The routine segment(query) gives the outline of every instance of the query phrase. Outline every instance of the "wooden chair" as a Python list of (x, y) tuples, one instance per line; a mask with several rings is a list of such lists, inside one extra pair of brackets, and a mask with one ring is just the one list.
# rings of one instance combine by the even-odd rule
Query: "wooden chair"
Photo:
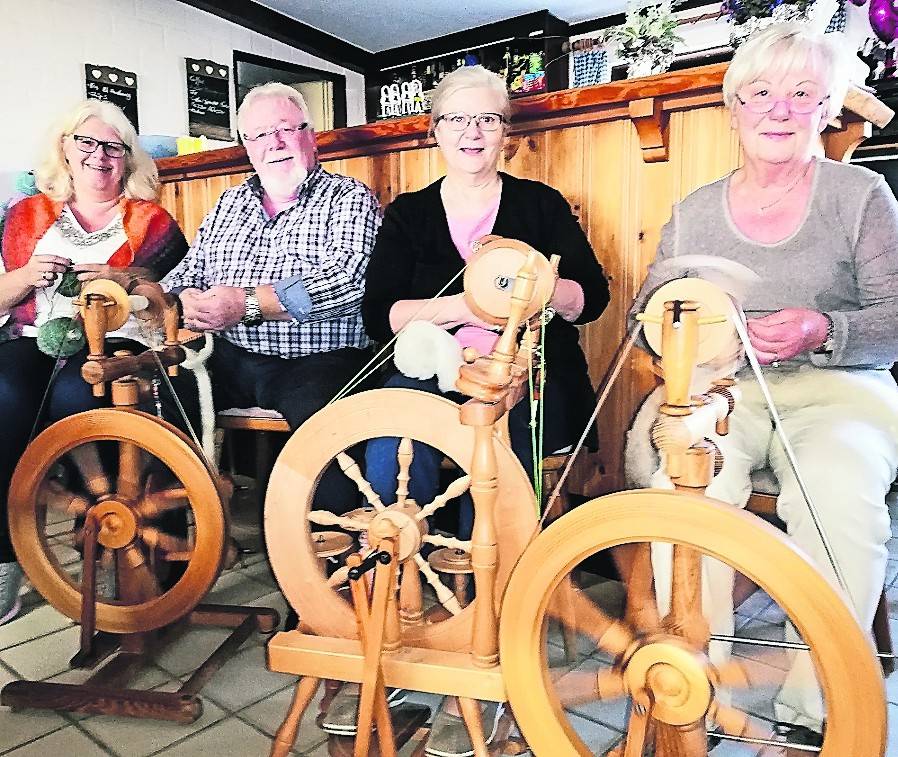
[[(776, 506), (779, 489), (779, 483), (770, 469), (765, 468), (752, 473), (752, 494), (745, 509), (752, 512), (785, 531), (786, 525), (777, 515)], [(894, 649), (889, 624), (886, 588), (883, 588), (873, 621), (872, 631), (879, 653), (892, 654)], [(757, 588), (749, 582), (737, 584), (734, 600), (738, 605)], [(895, 659), (888, 657), (880, 658), (884, 674), (886, 677), (895, 670)]]
[[(275, 434), (290, 433), (290, 428), (285, 418), (277, 411), (256, 407), (251, 408), (232, 408), (219, 411), (216, 415), (216, 428), (224, 435), (232, 431), (251, 431), (256, 432), (254, 440), (256, 499), (260, 515), (263, 509), (268, 480), (273, 463), (273, 438)], [(235, 467), (234, 460), (233, 443), (228, 444), (229, 468), (233, 474)]]

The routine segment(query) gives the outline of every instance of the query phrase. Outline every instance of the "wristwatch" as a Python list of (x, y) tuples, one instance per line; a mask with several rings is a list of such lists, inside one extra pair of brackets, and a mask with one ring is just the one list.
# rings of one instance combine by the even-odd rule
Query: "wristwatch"
[(825, 339), (821, 345), (816, 349), (814, 351), (815, 354), (822, 354), (827, 355), (832, 353), (834, 349), (834, 321), (827, 313), (822, 314), (827, 318), (828, 326)]
[(245, 312), (240, 322), (246, 326), (256, 326), (262, 323), (264, 320), (259, 300), (257, 296), (255, 287), (244, 287), (245, 303)]

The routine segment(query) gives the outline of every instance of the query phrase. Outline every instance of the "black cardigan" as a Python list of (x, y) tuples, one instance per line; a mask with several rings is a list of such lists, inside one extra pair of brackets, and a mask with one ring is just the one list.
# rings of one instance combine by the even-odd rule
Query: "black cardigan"
[[(465, 264), (452, 240), (440, 193), (441, 179), (421, 190), (400, 195), (387, 207), (368, 268), (362, 311), (367, 334), (375, 341), (385, 343), (394, 336), (389, 321), (390, 308), (401, 299), (431, 299)], [(539, 182), (521, 179), (502, 173), (502, 189), (499, 209), (492, 233), (523, 241), (548, 257), (553, 253), (561, 256), (559, 276), (579, 282), (584, 292), (585, 306), (576, 323), (583, 324), (597, 319), (609, 302), (608, 283), (584, 233), (566, 200), (558, 191)], [(549, 324), (545, 333), (547, 380), (559, 381), (565, 396), (571, 401), (572, 436), (581, 432), (594, 406), (593, 391), (589, 380), (586, 361), (578, 341), (578, 332), (574, 325), (557, 316)], [(443, 294), (455, 294), (463, 291), (461, 276)]]

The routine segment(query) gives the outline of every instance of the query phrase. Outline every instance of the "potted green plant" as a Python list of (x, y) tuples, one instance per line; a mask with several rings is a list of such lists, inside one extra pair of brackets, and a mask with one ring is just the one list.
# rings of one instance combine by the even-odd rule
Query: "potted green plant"
[(733, 47), (737, 47), (753, 33), (773, 23), (797, 21), (810, 24), (816, 31), (823, 32), (838, 7), (838, 0), (724, 0), (720, 9), (731, 25), (730, 42)]
[(606, 41), (618, 42), (618, 55), (628, 61), (628, 77), (633, 78), (662, 72), (668, 69), (673, 60), (675, 44), (684, 40), (676, 33), (678, 22), (673, 13), (674, 2), (670, 0), (663, 0), (659, 3), (649, 2), (645, 0), (629, 0), (624, 23), (609, 30), (605, 36)]

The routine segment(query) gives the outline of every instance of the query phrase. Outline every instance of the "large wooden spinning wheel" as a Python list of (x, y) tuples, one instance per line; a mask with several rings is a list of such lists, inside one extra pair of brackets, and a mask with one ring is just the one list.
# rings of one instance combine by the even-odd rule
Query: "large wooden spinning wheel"
[[(430, 532), (428, 517), (469, 488), (468, 475), (456, 479), (430, 503), (415, 503), (408, 499), (408, 474), (414, 440), (438, 449), (468, 474), (474, 446), (474, 428), (459, 423), (459, 407), (448, 399), (408, 389), (380, 389), (345, 398), (323, 409), (300, 427), (287, 442), (272, 471), (265, 506), (265, 531), (270, 561), (282, 590), (299, 615), (304, 628), (320, 636), (357, 638), (357, 622), (351, 605), (338, 590), (348, 571), (341, 567), (328, 578), (313, 544), (312, 525), (341, 529), (365, 543), (377, 543), (381, 526), (387, 521), (399, 528), (400, 586), (398, 590), (403, 644), (454, 651), (470, 649), (474, 602), (464, 608), (419, 552), (424, 544), (468, 550), (470, 543)], [(496, 601), (501, 597), (510, 573), (537, 525), (533, 490), (524, 471), (511, 449), (496, 437), (494, 446), (501, 485), (494, 518), (498, 534), (498, 571), (495, 585)], [(383, 506), (346, 450), (377, 437), (402, 438), (399, 448), (399, 485), (396, 505)], [(311, 507), (321, 473), (334, 458), (371, 507), (341, 517)], [(431, 623), (422, 606), (422, 584), (430, 586), (450, 617)]]
[[(29, 445), (15, 471), (9, 494), (9, 515), (12, 542), (26, 575), (44, 598), (59, 611), (76, 621), (82, 617), (81, 576), (67, 572), (51, 546), (64, 542), (77, 549), (82, 548), (85, 521), (91, 519), (98, 524), (98, 564), (117, 577), (112, 596), (97, 595), (95, 628), (112, 633), (133, 633), (154, 630), (187, 616), (211, 587), (221, 570), (225, 545), (226, 513), (215, 482), (193, 443), (173, 425), (141, 412), (118, 408), (94, 410), (68, 417), (48, 428)], [(184, 572), (171, 588), (165, 588), (164, 576), (176, 565)]]
[[(609, 753), (621, 757), (641, 756), (653, 741), (656, 757), (704, 757), (707, 753), (705, 724), (714, 720), (724, 733), (740, 739), (771, 739), (770, 723), (717, 696), (719, 690), (728, 689), (737, 703), (739, 690), (760, 685), (748, 662), (735, 655), (715, 666), (709, 661), (704, 646), (688, 640), (677, 613), (691, 601), (673, 581), (670, 614), (651, 622), (651, 613), (614, 618), (591, 603), (582, 590), (558, 600), (565, 578), (580, 561), (601, 550), (619, 545), (663, 542), (698, 551), (730, 565), (762, 587), (783, 609), (809, 648), (827, 714), (822, 757), (876, 757), (884, 754), (886, 726), (882, 677), (867, 638), (844, 602), (808, 561), (780, 533), (750, 515), (696, 494), (642, 489), (598, 498), (564, 516), (538, 536), (522, 557), (508, 585), (501, 613), (500, 634), (501, 665), (510, 702), (521, 730), (536, 755), (591, 755), (598, 752), (576, 729), (570, 711), (587, 700), (630, 699), (626, 739)], [(569, 672), (548, 667), (546, 616), (557, 617), (562, 606), (564, 619), (612, 662)], [(744, 744), (751, 752), (766, 755), (782, 754), (782, 748)], [(651, 591), (650, 580), (628, 590), (631, 600)], [(650, 567), (644, 562), (638, 575), (650, 575)], [(775, 693), (781, 681), (767, 682)]]

